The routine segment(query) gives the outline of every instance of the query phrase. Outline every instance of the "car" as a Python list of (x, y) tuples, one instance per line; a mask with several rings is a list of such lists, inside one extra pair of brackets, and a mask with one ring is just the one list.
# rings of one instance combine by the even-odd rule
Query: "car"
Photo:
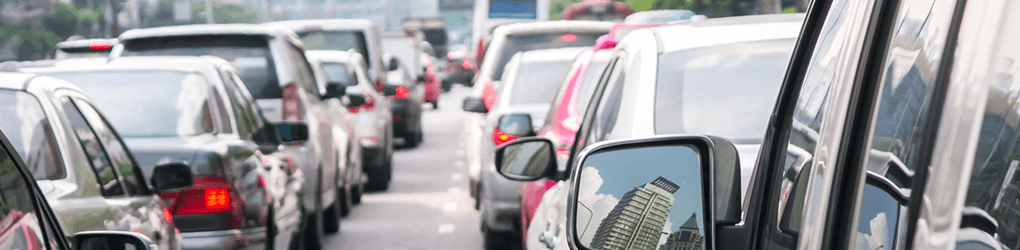
[(308, 140), (302, 143), (285, 144), (282, 149), (288, 152), (304, 174), (305, 183), (302, 189), (305, 226), (304, 232), (306, 247), (312, 249), (320, 248), (325, 231), (338, 232), (342, 206), (351, 187), (344, 179), (348, 168), (361, 168), (360, 153), (357, 140), (351, 138), (351, 129), (346, 125), (348, 117), (352, 115), (340, 101), (345, 89), (341, 86), (328, 84), (325, 79), (317, 78), (304, 54), (303, 43), (293, 31), (279, 26), (254, 24), (205, 24), (128, 30), (119, 36), (120, 43), (113, 50), (110, 57), (191, 56), (216, 56), (227, 60), (235, 69), (269, 123), (296, 122), (307, 124), (309, 128)]
[(634, 13), (624, 18), (623, 23), (626, 24), (641, 24), (662, 23), (666, 23), (689, 20), (702, 20), (708, 17), (701, 15), (697, 15), (694, 11), (688, 10), (650, 10), (646, 11), (642, 11)]
[[(485, 59), (474, 81), (479, 84), (472, 84), (472, 90), (467, 99), (482, 99), (484, 104), (485, 113), (496, 100), (498, 90), (493, 85), (499, 85), (505, 66), (512, 56), (521, 51), (584, 46), (593, 46), (598, 37), (609, 33), (613, 24), (605, 22), (581, 21), (547, 21), (506, 24), (495, 29), (485, 52)], [(487, 119), (482, 115), (467, 115), (465, 119), (465, 126), (466, 130), (465, 145), (470, 195), (475, 199), (477, 205), (479, 175), (484, 163), (490, 163), (491, 143), (478, 144), (482, 141), (475, 139), (491, 135), (483, 132), (483, 122)]]
[(458, 83), (467, 86), (474, 76), (474, 65), (469, 57), (470, 53), (467, 47), (456, 47), (447, 54), (447, 59), (449, 63), (447, 65), (447, 71), (449, 75), (447, 81), (443, 83), (443, 91), (449, 91), (452, 87), (452, 83)]
[(422, 122), (422, 118), (424, 110), (422, 106), (426, 101), (426, 91), (423, 80), (424, 76), (419, 74), (417, 76), (411, 72), (416, 70), (407, 63), (396, 56), (384, 55), (389, 69), (388, 83), (385, 87), (385, 93), (390, 100), (393, 110), (393, 118), (394, 122), (393, 131), (396, 136), (403, 138), (405, 147), (416, 147), (419, 143), (423, 141)]
[(104, 58), (109, 56), (111, 50), (119, 41), (115, 39), (86, 39), (70, 40), (62, 42), (56, 44), (57, 50), (54, 55), (53, 59), (58, 60), (72, 58), (82, 58), (95, 57)]
[(5, 118), (0, 121), (0, 129), (10, 134), (6, 139), (31, 173), (60, 225), (62, 233), (69, 235), (96, 230), (108, 230), (139, 233), (151, 239), (161, 249), (182, 249), (182, 237), (157, 192), (180, 190), (188, 186), (165, 190), (150, 187), (144, 176), (153, 176), (153, 169), (184, 171), (190, 176), (191, 171), (188, 165), (180, 162), (167, 162), (160, 165), (140, 165), (125, 146), (123, 140), (88, 96), (77, 87), (59, 79), (26, 74), (0, 73), (11, 80), (0, 85), (0, 112)]
[[(566, 76), (573, 60), (585, 47), (569, 47), (554, 49), (534, 50), (516, 53), (507, 64), (507, 69), (504, 73), (499, 99), (488, 111), (481, 99), (469, 99), (465, 103), (465, 110), (473, 112), (485, 112), (486, 118), (483, 132), (485, 136), (475, 137), (483, 151), (490, 152), (495, 147), (513, 140), (518, 137), (533, 136), (535, 132), (534, 128), (544, 120), (559, 84)], [(481, 211), (481, 226), (484, 236), (485, 249), (497, 249), (509, 244), (520, 244), (520, 198), (518, 194), (519, 183), (500, 177), (492, 162), (486, 162), (479, 176), (477, 205)]]
[(421, 59), (424, 72), (423, 79), (421, 79), (422, 84), (425, 91), (425, 101), (431, 104), (434, 109), (438, 109), (438, 102), (442, 89), (441, 78), (438, 70), (443, 67), (437, 64), (438, 60), (426, 53), (422, 53)]
[[(5, 196), (0, 203), (5, 209), (0, 214), (0, 219), (5, 222), (0, 224), (0, 245), (12, 249), (16, 246), (20, 249), (81, 249), (112, 250), (125, 249), (156, 250), (161, 248), (152, 239), (142, 233), (115, 231), (88, 231), (66, 236), (60, 220), (51, 208), (42, 191), (35, 181), (32, 173), (4, 132), (0, 131), (0, 170), (0, 192)], [(191, 185), (191, 173), (179, 165), (159, 167), (148, 182), (154, 185), (147, 188), (156, 191), (180, 189)], [(16, 94), (28, 94), (23, 91), (26, 84), (38, 88), (39, 84), (31, 84), (35, 81), (61, 85), (60, 80), (31, 74), (13, 73), (0, 73), (0, 80), (5, 92)], [(63, 81), (64, 86), (74, 87)], [(75, 92), (67, 88), (66, 92)]]
[[(22, 71), (42, 74), (70, 82), (92, 97), (94, 104), (84, 101), (65, 102), (64, 109), (77, 104), (86, 119), (72, 118), (70, 124), (76, 126), (94, 115), (82, 107), (92, 107), (104, 111), (110, 124), (124, 134), (124, 143), (133, 155), (106, 157), (112, 161), (119, 159), (137, 159), (144, 172), (150, 175), (154, 166), (186, 162), (194, 172), (194, 186), (184, 190), (159, 193), (169, 208), (166, 212), (171, 215), (184, 240), (181, 245), (183, 249), (208, 249), (264, 247), (286, 248), (299, 241), (302, 212), (300, 196), (302, 180), (293, 173), (264, 164), (264, 154), (274, 154), (281, 144), (302, 142), (306, 139), (278, 140), (279, 126), (285, 126), (291, 131), (307, 131), (307, 125), (296, 123), (269, 124), (265, 119), (235, 70), (223, 58), (206, 57), (124, 57), (111, 60), (105, 64), (96, 64), (45, 68), (39, 67), (27, 68)], [(62, 204), (67, 203), (69, 213), (77, 218), (91, 216), (94, 212), (81, 209), (82, 205), (70, 198), (56, 206), (59, 215)], [(103, 195), (114, 196), (124, 192), (102, 190)], [(112, 155), (115, 144), (101, 147)], [(111, 129), (93, 126), (97, 134)], [(116, 185), (115, 177), (101, 186)], [(215, 203), (209, 203), (213, 197), (225, 197)], [(55, 194), (73, 193), (72, 189), (55, 192)], [(143, 93), (161, 93), (158, 97)], [(73, 127), (81, 134), (84, 128)], [(102, 172), (97, 165), (95, 172)]]
[(296, 20), (273, 22), (269, 24), (282, 26), (292, 30), (298, 35), (308, 50), (329, 50), (346, 51), (352, 49), (361, 54), (368, 66), (368, 77), (378, 90), (382, 92), (382, 86), (386, 81), (387, 74), (382, 59), (383, 49), (380, 37), (380, 31), (371, 21), (362, 19), (319, 19), (317, 20)]
[[(1012, 2), (946, 1), (907, 1), (875, 6), (873, 1), (815, 1), (808, 13), (771, 118), (748, 194), (743, 197), (727, 189), (737, 178), (728, 174), (736, 166), (728, 138), (699, 135), (687, 135), (614, 141), (591, 146), (578, 161), (586, 165), (603, 164), (595, 158), (607, 159), (604, 149), (628, 148), (630, 154), (646, 154), (669, 148), (680, 151), (696, 147), (704, 153), (686, 154), (704, 159), (704, 164), (692, 162), (693, 157), (671, 158), (672, 164), (658, 164), (652, 174), (690, 169), (707, 179), (716, 177), (715, 185), (698, 184), (681, 193), (692, 203), (706, 203), (689, 235), (698, 234), (702, 246), (713, 249), (779, 249), (874, 248), (920, 249), (944, 248), (1011, 249), (1020, 244), (1016, 221), (1016, 155), (1011, 153), (1017, 137), (1016, 125), (1005, 121), (1014, 118), (1016, 98), (1009, 94), (1017, 83), (1013, 75), (1016, 37), (1007, 31), (1020, 27), (1015, 14), (1020, 13), (1020, 6)], [(589, 245), (568, 228), (568, 240), (585, 250)], [(789, 184), (789, 169), (801, 167)], [(809, 153), (802, 157), (789, 157), (795, 151)], [(689, 195), (703, 191), (710, 196)], [(805, 157), (809, 162), (796, 167)], [(613, 179), (634, 177), (626, 174)], [(746, 205), (732, 202), (743, 199)], [(567, 204), (577, 204), (573, 197)]]
[[(559, 155), (569, 155), (554, 160), (570, 164), (572, 156), (577, 157), (586, 146), (608, 140), (679, 134), (708, 134), (732, 137), (741, 164), (738, 170), (740, 178), (738, 190), (746, 190), (768, 119), (768, 111), (777, 98), (782, 79), (804, 18), (804, 14), (785, 14), (711, 19), (636, 30), (627, 33), (613, 50), (609, 65), (595, 87), (584, 120), (580, 123), (576, 139), (566, 153), (561, 151), (561, 141), (549, 141)], [(573, 169), (557, 167), (551, 180), (562, 181), (547, 191), (538, 206), (534, 220), (548, 223), (532, 223), (528, 229), (527, 244), (531, 249), (567, 249), (566, 232), (563, 228), (567, 227), (567, 195)], [(673, 227), (681, 226), (688, 217), (670, 217)], [(705, 38), (701, 40), (684, 39), (691, 36)], [(769, 33), (757, 33), (752, 30), (769, 30)], [(678, 229), (666, 228), (667, 233)]]
[[(377, 91), (367, 76), (365, 62), (359, 53), (352, 50), (347, 52), (331, 51), (307, 51), (308, 58), (312, 64), (315, 71), (331, 83), (344, 86), (349, 98), (355, 96), (362, 100), (359, 105), (348, 103), (348, 109), (350, 113), (356, 115), (349, 117), (348, 123), (353, 125), (361, 154), (362, 166), (360, 170), (348, 171), (348, 180), (358, 184), (352, 186), (354, 190), (355, 203), (360, 203), (362, 193), (366, 190), (385, 190), (390, 182), (392, 170), (392, 160), (394, 148), (394, 127), (400, 125), (396, 120), (393, 109), (400, 104), (386, 100), (388, 98)], [(369, 178), (367, 183), (360, 181), (365, 174)]]

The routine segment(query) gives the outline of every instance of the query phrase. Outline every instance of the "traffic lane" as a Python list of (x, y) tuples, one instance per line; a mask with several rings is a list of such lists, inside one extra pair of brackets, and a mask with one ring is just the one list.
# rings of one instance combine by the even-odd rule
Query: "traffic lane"
[(366, 193), (361, 204), (356, 206), (348, 217), (343, 219), (341, 233), (327, 236), (325, 243), (326, 249), (479, 249), (482, 245), (482, 236), (479, 230), (480, 213), (473, 209), (473, 201), (468, 194), (462, 134), (464, 112), (460, 110), (462, 98), (469, 93), (470, 89), (456, 84), (453, 89), (440, 97), (440, 110), (426, 108), (423, 117), (424, 140), (418, 147), (411, 149), (397, 149), (393, 157), (393, 178), (388, 191)]

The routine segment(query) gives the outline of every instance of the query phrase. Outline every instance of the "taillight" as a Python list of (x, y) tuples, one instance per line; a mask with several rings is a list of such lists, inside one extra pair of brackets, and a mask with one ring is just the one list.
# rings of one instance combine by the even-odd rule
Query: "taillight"
[(471, 65), (470, 61), (468, 61), (466, 60), (462, 62), (462, 68), (465, 69), (471, 69), (472, 65)]
[(515, 136), (508, 134), (504, 133), (504, 132), (497, 128), (493, 130), (493, 140), (496, 146), (499, 146), (515, 139)]
[(92, 50), (110, 50), (111, 48), (111, 43), (108, 41), (95, 41), (90, 43), (89, 48)]
[(163, 211), (164, 219), (170, 224), (174, 223), (173, 222), (172, 215), (169, 210), (170, 209), (164, 208)]
[(381, 78), (377, 78), (376, 80), (375, 78), (375, 87), (378, 92), (383, 92), (384, 90), (383, 82)]
[(485, 84), (482, 95), (482, 99), (487, 111), (488, 110), (492, 110), (496, 101), (498, 96), (493, 86), (491, 81), (487, 81)]
[(212, 189), (206, 189), (204, 195), (206, 207), (208, 209), (220, 209), (227, 208), (229, 204), (230, 198), (227, 189), (219, 188), (214, 188)]
[(561, 40), (565, 42), (571, 42), (576, 40), (577, 38), (577, 36), (573, 34), (563, 34), (565, 35), (561, 35)]
[(406, 87), (402, 86), (398, 86), (395, 91), (395, 94), (396, 98), (401, 99), (406, 98), (408, 94), (408, 90)]
[(298, 88), (296, 83), (290, 83), (282, 88), (283, 116), (283, 121), (289, 121), (296, 122), (302, 120), (301, 104), (300, 99), (298, 92)]
[(170, 198), (171, 203), (167, 212), (172, 216), (193, 215), (226, 215), (228, 220), (224, 221), (226, 226), (232, 228), (240, 228), (244, 222), (244, 201), (228, 181), (219, 177), (201, 176), (199, 177), (194, 177), (194, 184), (186, 190), (169, 193), (162, 193), (159, 195), (165, 199)]
[(455, 60), (455, 57), (453, 55), (449, 54), (448, 53), (447, 58), (450, 62), (451, 61)]
[(257, 184), (256, 182), (257, 187), (262, 188), (260, 189), (265, 189), (267, 185), (265, 179), (263, 175), (259, 174), (257, 177)]

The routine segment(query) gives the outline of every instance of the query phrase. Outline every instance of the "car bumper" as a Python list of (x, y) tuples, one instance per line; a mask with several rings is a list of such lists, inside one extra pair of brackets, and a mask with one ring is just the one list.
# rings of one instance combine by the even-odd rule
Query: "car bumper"
[(187, 250), (204, 250), (227, 249), (263, 249), (266, 241), (266, 230), (263, 226), (258, 228), (238, 229), (219, 231), (193, 232), (181, 233), (183, 238), (182, 249)]
[(485, 222), (489, 230), (515, 232), (517, 229), (514, 224), (519, 221), (521, 216), (519, 202), (510, 202), (497, 200), (493, 200), (488, 202), (484, 202), (482, 206), (485, 212), (483, 214)]

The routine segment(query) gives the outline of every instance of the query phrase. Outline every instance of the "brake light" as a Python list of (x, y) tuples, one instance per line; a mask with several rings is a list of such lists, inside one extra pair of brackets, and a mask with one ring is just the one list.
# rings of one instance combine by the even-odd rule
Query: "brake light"
[(487, 81), (484, 87), (482, 95), (482, 99), (487, 111), (488, 110), (492, 110), (493, 107), (498, 97), (498, 96), (493, 86), (491, 81)]
[(213, 209), (219, 209), (226, 208), (229, 204), (230, 199), (226, 189), (218, 188), (213, 189), (205, 189), (205, 200), (206, 208)]
[(395, 91), (397, 92), (395, 94), (396, 98), (401, 99), (406, 98), (408, 94), (408, 91), (406, 87), (402, 86), (398, 86)]
[(515, 139), (515, 136), (508, 134), (504, 133), (504, 132), (497, 128), (493, 130), (493, 140), (496, 146), (499, 146), (511, 141)]
[(95, 41), (90, 43), (89, 48), (89, 49), (94, 50), (109, 50), (111, 47), (111, 43), (108, 41)]
[(257, 177), (257, 184), (256, 182), (257, 187), (264, 189), (266, 188), (266, 183), (265, 179), (263, 175), (259, 174)]
[(453, 55), (449, 54), (448, 53), (447, 57), (449, 61), (451, 61), (455, 60), (455, 57)]
[(282, 88), (283, 116), (283, 121), (290, 121), (294, 122), (301, 121), (302, 117), (301, 110), (302, 109), (299, 97), (297, 83), (290, 83)]
[(472, 65), (471, 65), (470, 61), (465, 60), (464, 62), (463, 60), (462, 67), (464, 69), (470, 69)]
[(577, 38), (577, 36), (573, 34), (563, 34), (565, 35), (561, 35), (561, 39), (565, 42), (571, 42), (576, 40)]
[(173, 222), (172, 216), (170, 212), (167, 208), (164, 208), (163, 211), (164, 219), (170, 224), (174, 223)]
[(382, 92), (384, 91), (383, 82), (381, 78), (377, 78), (376, 80), (375, 78), (375, 87), (378, 92)]

